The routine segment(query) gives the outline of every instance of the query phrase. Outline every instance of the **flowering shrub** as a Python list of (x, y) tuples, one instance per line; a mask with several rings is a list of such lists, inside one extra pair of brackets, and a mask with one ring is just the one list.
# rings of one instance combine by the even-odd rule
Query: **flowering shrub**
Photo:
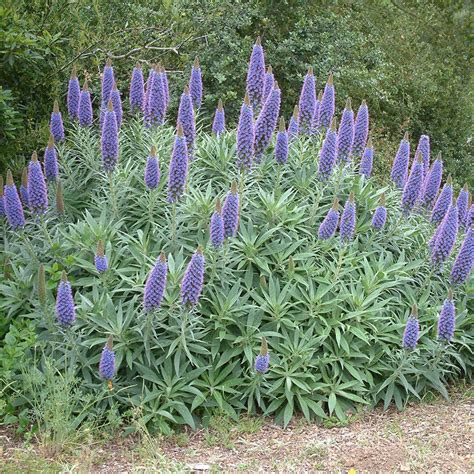
[[(343, 419), (360, 404), (395, 403), (398, 408), (434, 389), (447, 396), (445, 385), (455, 378), (472, 376), (473, 310), (472, 299), (472, 231), (451, 235), (443, 250), (443, 265), (433, 266), (429, 244), (436, 229), (421, 201), (410, 197), (410, 214), (402, 204), (402, 196), (412, 195), (412, 180), (404, 194), (398, 187), (404, 185), (409, 153), (404, 154), (402, 179), (383, 187), (368, 173), (359, 173), (360, 156), (336, 161), (336, 125), (326, 130), (332, 115), (333, 80), (329, 80), (324, 123), (319, 132), (285, 139), (285, 161), (275, 151), (280, 92), (275, 85), (258, 115), (247, 96), (240, 125), (239, 147), (235, 131), (222, 128), (213, 134), (196, 125), (190, 92), (183, 93), (179, 126), (158, 120), (144, 121), (138, 103), (132, 100), (133, 112), (126, 108), (119, 128), (112, 100), (107, 100), (102, 130), (65, 119), (65, 142), (55, 142), (59, 183), (42, 179), (40, 166), (29, 179), (27, 192), (36, 198), (46, 185), (50, 200), (41, 199), (41, 213), (22, 205), (10, 173), (2, 196), (6, 217), (0, 216), (5, 236), (1, 249), (13, 270), (0, 279), (0, 310), (7, 318), (32, 320), (39, 336), (34, 349), (62, 364), (68, 360), (86, 391), (97, 394), (108, 388), (107, 396), (99, 398), (95, 408), (100, 411), (113, 402), (123, 411), (138, 406), (148, 426), (167, 432), (176, 423), (194, 427), (205, 416), (219, 409), (233, 416), (243, 411), (275, 415), (277, 421), (287, 425), (297, 411), (310, 420), (334, 415)], [(446, 295), (451, 281), (456, 284), (448, 298), (456, 321), (450, 321), (448, 337), (436, 338), (440, 312), (446, 314)], [(331, 142), (331, 165), (323, 177), (318, 159), (330, 152), (320, 152), (324, 132), (326, 149)], [(250, 72), (247, 87), (258, 101), (260, 84)], [(440, 248), (447, 230), (433, 238)], [(450, 276), (456, 255), (461, 269)], [(257, 116), (256, 136), (250, 126)], [(21, 393), (21, 377), (16, 383), (16, 393)], [(287, 134), (282, 120), (279, 134)], [(417, 304), (417, 318), (410, 308)]]

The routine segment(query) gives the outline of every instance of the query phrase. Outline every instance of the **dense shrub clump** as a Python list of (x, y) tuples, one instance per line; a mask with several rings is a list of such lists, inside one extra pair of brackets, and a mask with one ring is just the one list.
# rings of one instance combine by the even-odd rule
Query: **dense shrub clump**
[[(253, 50), (238, 133), (220, 126), (214, 135), (196, 128), (196, 115), (202, 99), (200, 64), (195, 62), (190, 83), (182, 95), (176, 128), (166, 121), (165, 69), (156, 66), (149, 72), (152, 107), (143, 99), (144, 115), (135, 99), (119, 124), (116, 115), (118, 105), (111, 100), (114, 88), (112, 63), (107, 63), (102, 84), (102, 104), (92, 127), (72, 113), (72, 121), (65, 120), (65, 142), (55, 142), (60, 182), (45, 181), (36, 155), (32, 161), (28, 183), (35, 200), (24, 210), (11, 174), (7, 178), (3, 200), (7, 218), (0, 217), (4, 230), (3, 251), (9, 266), (0, 283), (0, 309), (12, 321), (31, 321), (38, 338), (26, 351), (26, 360), (42, 369), (44, 360), (53, 360), (58, 370), (68, 369), (82, 380), (81, 390), (95, 397), (90, 410), (102, 417), (112, 404), (124, 413), (137, 406), (147, 426), (166, 431), (176, 424), (194, 425), (216, 410), (235, 417), (241, 412), (275, 414), (277, 421), (287, 425), (296, 411), (311, 419), (334, 415), (342, 419), (362, 405), (394, 402), (398, 408), (434, 389), (447, 396), (446, 386), (451, 380), (472, 375), (472, 236), (451, 223), (452, 206), (436, 231), (420, 198), (424, 166), (421, 158), (412, 163), (407, 135), (395, 162), (394, 183), (381, 187), (370, 176), (368, 160), (360, 173), (360, 147), (351, 155), (353, 114), (337, 134), (334, 101), (337, 85), (329, 77), (315, 128), (305, 113), (306, 134), (298, 135), (294, 126), (290, 142), (282, 120), (277, 134), (278, 111), (285, 95), (275, 82), (263, 105), (264, 52), (259, 40)], [(20, 371), (8, 374), (13, 404), (29, 403)], [(133, 95), (142, 81), (133, 70)], [(370, 165), (377, 157), (369, 141)], [(449, 309), (444, 301), (450, 282)], [(414, 170), (406, 184), (409, 165)], [(365, 148), (366, 132), (359, 145)]]

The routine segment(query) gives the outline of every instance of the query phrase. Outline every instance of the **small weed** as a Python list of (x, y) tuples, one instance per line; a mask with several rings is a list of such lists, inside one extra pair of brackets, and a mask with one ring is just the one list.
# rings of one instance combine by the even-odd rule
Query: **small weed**
[(309, 458), (315, 461), (321, 461), (328, 457), (329, 451), (328, 453), (328, 448), (320, 443), (313, 443), (306, 447), (302, 453), (303, 458)]

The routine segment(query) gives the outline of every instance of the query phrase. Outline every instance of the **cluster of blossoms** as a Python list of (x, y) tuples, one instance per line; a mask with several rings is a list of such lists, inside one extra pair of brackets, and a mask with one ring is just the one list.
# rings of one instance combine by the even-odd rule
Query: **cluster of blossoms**
[[(335, 92), (332, 73), (318, 97), (313, 67), (309, 68), (303, 82), (299, 102), (295, 107), (287, 130), (284, 118), (280, 116), (281, 92), (271, 66), (266, 67), (263, 48), (259, 37), (253, 48), (248, 69), (245, 97), (241, 108), (237, 132), (236, 154), (237, 168), (247, 172), (254, 163), (259, 163), (274, 138), (274, 159), (281, 167), (287, 163), (291, 141), (299, 135), (324, 134), (318, 164), (318, 178), (329, 185), (335, 168), (354, 159), (359, 159), (360, 182), (369, 179), (372, 173), (374, 154), (372, 141), (369, 137), (369, 112), (365, 100), (361, 103), (356, 116), (348, 98), (338, 128), (335, 116)], [(450, 283), (455, 286), (466, 282), (474, 266), (474, 210), (470, 202), (470, 194), (466, 184), (454, 202), (452, 179), (448, 178), (440, 193), (443, 164), (440, 156), (430, 165), (430, 141), (428, 135), (421, 135), (410, 171), (410, 144), (407, 132), (400, 145), (392, 166), (391, 179), (402, 192), (401, 206), (406, 215), (422, 208), (431, 212), (431, 222), (438, 226), (429, 244), (433, 266), (439, 267), (447, 261), (453, 251), (459, 230), (465, 231), (464, 238), (451, 270)], [(48, 182), (56, 185), (56, 209), (64, 213), (63, 189), (60, 180), (56, 144), (65, 141), (64, 125), (59, 105), (55, 100), (50, 122), (50, 137), (45, 151), (43, 167), (35, 151), (28, 166), (24, 169), (19, 193), (9, 170), (5, 185), (0, 175), (0, 217), (5, 216), (12, 229), (21, 231), (25, 225), (24, 205), (37, 220), (48, 211)], [(175, 139), (168, 174), (168, 202), (175, 204), (185, 193), (190, 163), (196, 151), (196, 117), (203, 102), (202, 70), (197, 56), (191, 68), (190, 78), (180, 98)], [(129, 91), (130, 112), (141, 113), (147, 128), (165, 124), (170, 98), (167, 71), (160, 64), (150, 67), (146, 84), (141, 66), (137, 64), (133, 69)], [(121, 95), (116, 83), (112, 62), (108, 59), (102, 74), (99, 118), (103, 169), (110, 174), (116, 169), (119, 156), (119, 134), (124, 115)], [(240, 213), (240, 194), (235, 180), (222, 203), (218, 198), (209, 222), (209, 242), (216, 255), (226, 243), (226, 239), (237, 237)], [(341, 213), (337, 196), (318, 229), (318, 239), (327, 240), (333, 237), (339, 227), (341, 243), (348, 244), (354, 239), (356, 227), (356, 211), (355, 194), (351, 192)], [(182, 307), (190, 311), (198, 305), (203, 290), (206, 261), (203, 248), (199, 246), (189, 261), (181, 281), (180, 294)], [(67, 111), (70, 120), (78, 123), (80, 127), (90, 127), (94, 120), (91, 95), (86, 79), (81, 90), (77, 70), (73, 67), (67, 88)], [(158, 311), (163, 303), (166, 290), (168, 270), (166, 255), (162, 252), (147, 276), (143, 298), (144, 313)], [(73, 292), (67, 274), (63, 272), (57, 289), (56, 302), (56, 320), (65, 331), (75, 324), (76, 314)], [(451, 290), (442, 306), (438, 320), (438, 340), (451, 342), (455, 329), (455, 307), (453, 294)], [(100, 358), (99, 375), (110, 383), (116, 373), (112, 336), (108, 337)], [(154, 145), (147, 158), (144, 173), (144, 184), (150, 190), (158, 189), (160, 181), (160, 164)], [(403, 334), (402, 344), (405, 349), (415, 349), (420, 335), (417, 306), (413, 306)], [(379, 202), (372, 215), (371, 227), (379, 232), (388, 221), (385, 194), (381, 194)], [(99, 239), (94, 257), (94, 266), (99, 275), (110, 270), (104, 242)], [(263, 375), (268, 371), (270, 358), (267, 340), (262, 338), (260, 354), (255, 359), (255, 371)], [(223, 103), (219, 99), (212, 126), (213, 133), (219, 137), (226, 132)], [(46, 300), (44, 265), (40, 265), (38, 272), (38, 296), (43, 305)], [(294, 261), (290, 258), (290, 271), (294, 271)]]

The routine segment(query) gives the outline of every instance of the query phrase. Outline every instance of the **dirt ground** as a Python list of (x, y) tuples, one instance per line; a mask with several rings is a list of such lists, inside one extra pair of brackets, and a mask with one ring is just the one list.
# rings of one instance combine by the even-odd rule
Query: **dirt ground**
[(252, 472), (280, 473), (347, 472), (351, 469), (360, 472), (474, 472), (474, 394), (471, 388), (455, 394), (450, 402), (438, 400), (409, 407), (403, 412), (377, 410), (358, 416), (347, 426), (318, 426), (298, 419), (285, 429), (260, 418), (246, 418), (235, 424), (217, 418), (211, 428), (163, 438), (125, 439), (104, 443), (92, 443), (65, 456), (48, 456), (39, 444), (32, 442), (27, 444), (17, 439), (7, 430), (0, 430), (0, 472), (63, 472), (122, 473), (149, 472)]

